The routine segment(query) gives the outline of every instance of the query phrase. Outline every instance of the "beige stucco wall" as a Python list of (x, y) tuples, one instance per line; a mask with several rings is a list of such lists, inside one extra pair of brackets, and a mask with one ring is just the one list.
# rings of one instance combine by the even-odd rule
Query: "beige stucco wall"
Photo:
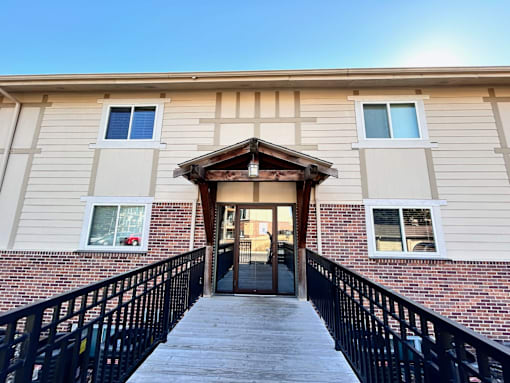
[(252, 182), (219, 182), (217, 192), (217, 202), (224, 202), (251, 203), (296, 203), (296, 184), (292, 182), (271, 183), (267, 182), (260, 182), (256, 183)]
[(502, 125), (507, 145), (510, 143), (510, 102), (499, 102), (498, 105), (499, 112), (501, 117)]
[[(447, 202), (441, 209), (448, 256), (458, 259), (510, 259), (510, 184), (504, 154), (494, 150), (503, 147), (491, 102), (483, 99), (489, 96), (487, 87), (420, 88), (421, 94), (430, 98), (424, 100), (430, 140), (438, 145), (431, 149), (364, 149), (366, 178), (363, 182), (360, 151), (351, 146), (358, 141), (354, 103), (347, 98), (353, 95), (353, 89), (323, 89), (244, 91), (174, 91), (166, 93), (161, 141), (165, 146), (160, 149), (97, 149), (89, 145), (96, 143), (101, 117), (103, 93), (50, 93), (38, 127), (38, 106), (24, 108), (14, 143), (16, 150), (30, 149), (36, 135), (33, 154), (14, 153), (8, 169), (8, 187), (0, 196), (0, 206), (2, 210), (0, 247), (5, 247), (7, 235), (5, 229), (18, 220), (20, 224), (14, 228), (14, 248), (64, 250), (78, 248), (85, 203), (80, 199), (85, 196), (149, 196), (154, 192), (155, 201), (191, 201), (197, 197), (196, 186), (182, 178), (174, 178), (172, 173), (179, 163), (254, 135), (332, 162), (339, 171), (339, 179), (330, 178), (320, 186), (320, 198), (322, 203), (361, 203), (364, 198), (396, 198), (431, 199), (433, 194)], [(258, 185), (258, 202), (295, 202), (295, 184)], [(254, 187), (249, 182), (218, 187), (218, 200), (229, 202), (254, 202)], [(360, 95), (416, 95), (415, 88), (374, 89), (359, 89)], [(4, 141), (13, 108), (4, 101), (0, 108), (0, 149)], [(498, 102), (501, 125), (508, 142), (510, 135), (510, 102)], [(127, 99), (160, 98), (159, 92), (110, 93), (110, 99)], [(43, 94), (17, 95), (30, 103), (41, 102)], [(510, 87), (496, 87), (496, 97), (510, 96)], [(222, 101), (218, 105), (218, 92)]]
[(431, 140), (438, 143), (438, 147), (432, 150), (433, 163), (439, 198), (446, 200), (448, 205), (441, 207), (443, 227), (448, 255), (454, 259), (489, 260), (510, 260), (510, 190), (509, 175), (505, 166), (503, 155), (496, 153), (495, 149), (501, 147), (495, 115), (490, 102), (483, 100), (489, 95), (487, 87), (465, 87), (461, 88), (446, 88), (422, 89), (423, 94), (430, 94), (430, 99), (425, 101), (426, 116)]
[(368, 198), (379, 199), (431, 199), (431, 192), (427, 164), (424, 149), (365, 149), (368, 193)]
[(296, 184), (292, 182), (271, 183), (265, 182), (261, 182), (259, 185), (259, 202), (278, 203), (296, 203)]
[(20, 198), (25, 170), (28, 162), (28, 154), (20, 154), (11, 156), (5, 178), (4, 185), (0, 194), (0, 249), (4, 249), (8, 247), (9, 241), (11, 237), (13, 230), (17, 230), (16, 219), (16, 213), (18, 206), (18, 202)]
[(101, 149), (98, 162), (93, 195), (98, 196), (118, 196), (141, 197), (150, 195), (151, 183), (153, 168), (154, 149)]

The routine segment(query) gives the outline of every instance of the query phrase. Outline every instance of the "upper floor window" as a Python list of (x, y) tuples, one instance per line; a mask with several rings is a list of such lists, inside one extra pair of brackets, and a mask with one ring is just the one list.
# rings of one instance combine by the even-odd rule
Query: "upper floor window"
[(374, 138), (383, 139), (417, 139), (421, 138), (420, 130), (417, 116), (415, 103), (363, 103), (363, 113), (365, 138), (370, 139)]
[(161, 148), (163, 144), (160, 143), (163, 118), (164, 104), (170, 99), (137, 99), (127, 100), (101, 99), (100, 101), (103, 105), (101, 124), (98, 135), (97, 142), (91, 147), (108, 148)]
[(402, 95), (398, 96), (349, 96), (348, 99), (355, 101), (356, 122), (358, 137), (358, 142), (353, 144), (353, 148), (391, 148), (436, 147), (437, 145), (429, 141), (428, 131), (425, 117), (424, 100), (429, 97), (422, 95)]
[(154, 134), (154, 126), (156, 111), (156, 106), (130, 106), (128, 107), (110, 107), (108, 123), (105, 136), (107, 140), (113, 139), (134, 140), (140, 139), (151, 140)]

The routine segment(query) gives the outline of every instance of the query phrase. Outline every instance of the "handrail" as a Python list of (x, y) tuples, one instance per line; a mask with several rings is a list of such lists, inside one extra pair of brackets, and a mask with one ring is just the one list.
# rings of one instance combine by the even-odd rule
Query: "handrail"
[(13, 309), (0, 315), (0, 383), (57, 382), (124, 382), (158, 344), (165, 341), (168, 333), (203, 292), (205, 248), (201, 248), (111, 277), (26, 306)]
[(467, 328), (345, 267), (320, 256), (308, 249), (306, 261), (308, 299), (312, 302), (323, 319), (335, 341), (335, 348), (343, 352), (362, 382), (435, 382), (510, 382), (510, 349)]

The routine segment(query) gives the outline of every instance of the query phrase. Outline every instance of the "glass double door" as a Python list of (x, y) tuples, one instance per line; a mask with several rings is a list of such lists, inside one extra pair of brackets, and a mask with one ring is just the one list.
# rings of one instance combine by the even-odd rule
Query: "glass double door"
[(251, 293), (264, 294), (294, 294), (294, 272), (295, 268), (294, 247), (294, 216), (293, 205), (221, 205), (219, 209), (219, 215), (216, 275), (217, 285), (217, 292)]

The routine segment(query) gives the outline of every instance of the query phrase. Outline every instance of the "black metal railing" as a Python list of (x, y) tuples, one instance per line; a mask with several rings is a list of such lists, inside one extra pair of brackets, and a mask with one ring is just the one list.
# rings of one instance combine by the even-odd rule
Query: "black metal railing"
[(217, 255), (217, 280), (222, 279), (228, 272), (232, 267), (234, 263), (234, 242), (222, 244), (218, 246)]
[(42, 301), (8, 311), (0, 316), (0, 382), (16, 383), (39, 382), (124, 382), (159, 343), (164, 342), (168, 333), (203, 292), (203, 281), (205, 249), (202, 248), (112, 277)]
[(324, 321), (335, 341), (335, 348), (342, 351), (362, 382), (510, 382), (510, 349), (430, 310), (340, 265), (326, 259), (307, 249), (306, 265), (308, 297)]

